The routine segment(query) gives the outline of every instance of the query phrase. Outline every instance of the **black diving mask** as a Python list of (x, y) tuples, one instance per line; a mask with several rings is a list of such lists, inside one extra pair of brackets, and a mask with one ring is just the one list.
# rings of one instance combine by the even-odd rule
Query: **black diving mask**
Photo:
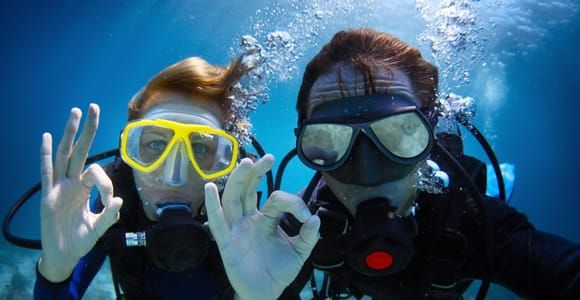
[[(315, 170), (336, 173), (337, 180), (354, 183), (349, 177), (368, 174), (370, 182), (364, 180), (360, 184), (366, 186), (399, 179), (408, 174), (418, 162), (426, 158), (433, 144), (433, 130), (429, 121), (417, 106), (414, 101), (405, 96), (394, 94), (376, 94), (335, 100), (318, 105), (296, 131), (297, 137), (297, 154), (305, 165)], [(372, 168), (377, 168), (377, 172), (372, 172)]]

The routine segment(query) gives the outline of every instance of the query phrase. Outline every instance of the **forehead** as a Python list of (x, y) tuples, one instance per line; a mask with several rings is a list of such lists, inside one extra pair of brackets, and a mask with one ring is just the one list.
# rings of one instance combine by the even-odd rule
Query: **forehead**
[(369, 81), (362, 72), (350, 64), (344, 63), (338, 63), (327, 72), (318, 77), (311, 88), (308, 103), (307, 116), (309, 116), (316, 107), (322, 104), (342, 99), (367, 95), (370, 93), (375, 94), (397, 94), (413, 100), (419, 106), (421, 106), (420, 100), (415, 96), (411, 80), (407, 74), (400, 70), (383, 67), (371, 68), (372, 80), (371, 92), (369, 89)]
[(154, 95), (152, 101), (157, 102), (145, 111), (141, 119), (164, 119), (178, 122), (186, 124), (196, 124), (207, 125), (218, 128), (221, 128), (224, 122), (223, 113), (217, 103), (207, 99), (202, 99), (192, 101), (192, 97), (180, 93), (166, 92), (161, 92)]

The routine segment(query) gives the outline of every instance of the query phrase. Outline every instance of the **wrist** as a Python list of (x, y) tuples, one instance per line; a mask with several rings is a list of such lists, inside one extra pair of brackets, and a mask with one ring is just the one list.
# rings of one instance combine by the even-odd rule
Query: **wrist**
[(37, 264), (37, 269), (40, 275), (45, 279), (50, 282), (54, 283), (58, 283), (66, 281), (71, 275), (74, 269), (74, 265), (71, 267), (64, 266), (61, 264), (52, 264), (43, 256), (41, 256)]

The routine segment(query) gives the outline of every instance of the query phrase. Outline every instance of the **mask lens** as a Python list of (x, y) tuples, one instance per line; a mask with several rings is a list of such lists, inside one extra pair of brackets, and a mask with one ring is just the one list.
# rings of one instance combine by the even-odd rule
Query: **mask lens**
[(418, 156), (428, 147), (430, 138), (428, 129), (424, 123), (415, 112), (408, 112), (384, 118), (369, 125), (383, 146), (393, 154), (401, 158), (413, 158)]
[(147, 167), (159, 160), (163, 153), (168, 150), (167, 148), (175, 134), (172, 129), (153, 125), (144, 125), (142, 126), (136, 126), (129, 130), (127, 140), (127, 153), (130, 159), (142, 166)]
[(233, 163), (233, 143), (225, 137), (212, 133), (196, 132), (192, 132), (189, 136), (193, 157), (200, 168), (204, 173), (209, 174), (215, 173), (226, 169)]
[(314, 164), (320, 166), (329, 166), (337, 162), (343, 157), (349, 146), (353, 133), (353, 129), (348, 126), (337, 124), (309, 124), (304, 128), (300, 144), (302, 152), (307, 159)]

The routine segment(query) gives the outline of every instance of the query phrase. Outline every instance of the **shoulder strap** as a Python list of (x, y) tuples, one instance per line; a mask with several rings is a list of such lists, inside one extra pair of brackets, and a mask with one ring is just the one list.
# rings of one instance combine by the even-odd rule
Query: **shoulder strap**
[[(435, 153), (432, 158), (436, 158), (442, 169), (449, 173), (451, 184), (448, 192), (440, 195), (421, 194), (419, 205), (423, 208), (418, 211), (418, 217), (424, 221), (417, 243), (432, 273), (432, 285), (429, 292), (431, 297), (442, 297), (448, 299), (455, 299), (461, 296), (470, 282), (459, 283), (461, 272), (469, 254), (470, 245), (460, 229), (462, 218), (466, 216), (466, 211), (471, 216), (477, 216), (477, 207), (465, 186), (464, 179), (452, 173), (446, 161)], [(485, 191), (486, 181), (486, 167), (481, 161), (460, 152), (452, 153), (461, 163), (480, 191)]]

